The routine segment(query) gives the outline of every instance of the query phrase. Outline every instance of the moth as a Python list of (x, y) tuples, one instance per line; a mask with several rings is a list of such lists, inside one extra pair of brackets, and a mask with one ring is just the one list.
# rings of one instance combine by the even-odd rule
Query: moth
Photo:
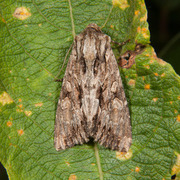
[(72, 50), (64, 76), (60, 96), (57, 107), (55, 125), (54, 144), (57, 151), (66, 149), (72, 147), (77, 144), (82, 144), (88, 142), (90, 138), (102, 145), (113, 150), (117, 150), (123, 152), (127, 152), (129, 149), (132, 141), (131, 130), (130, 115), (128, 106), (120, 74), (116, 60), (110, 45), (111, 39), (108, 35), (104, 34), (96, 24), (89, 24), (83, 32), (76, 36), (74, 42)]

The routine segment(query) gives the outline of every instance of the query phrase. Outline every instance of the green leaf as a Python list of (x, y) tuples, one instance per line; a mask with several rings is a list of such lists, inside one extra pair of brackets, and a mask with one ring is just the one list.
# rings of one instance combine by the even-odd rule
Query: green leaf
[[(24, 179), (28, 180), (39, 179), (77, 179), (81, 180), (88, 179), (112, 179), (119, 180), (126, 179), (131, 180), (139, 179), (143, 180), (170, 179), (172, 174), (176, 174), (179, 178), (179, 159), (176, 159), (180, 152), (180, 79), (171, 66), (164, 61), (157, 58), (153, 49), (149, 44), (149, 34), (148, 25), (146, 20), (147, 16), (145, 5), (143, 0), (117, 0), (93, 1), (89, 0), (85, 1), (47, 1), (43, 0), (39, 1), (30, 1), (26, 0), (18, 1), (6, 1), (1, 0), (0, 33), (0, 127), (0, 160), (7, 170), (10, 179)], [(121, 69), (121, 74), (131, 113), (133, 143), (128, 153), (124, 154), (106, 149), (98, 144), (90, 143), (68, 149), (63, 151), (57, 152), (54, 147), (53, 142), (55, 116), (57, 103), (61, 87), (61, 84), (54, 81), (64, 62), (74, 38), (76, 34), (80, 33), (89, 23), (95, 23), (102, 27), (102, 31), (110, 36), (114, 41), (121, 42), (131, 39), (131, 41), (124, 46), (121, 53), (134, 49), (135, 45), (139, 43), (146, 45), (145, 50), (140, 54), (136, 56), (136, 63), (129, 69)], [(64, 76), (65, 66), (60, 73), (60, 78)]]

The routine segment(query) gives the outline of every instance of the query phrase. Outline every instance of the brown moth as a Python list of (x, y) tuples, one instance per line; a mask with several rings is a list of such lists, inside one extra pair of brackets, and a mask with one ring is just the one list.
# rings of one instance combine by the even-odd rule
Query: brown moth
[(57, 151), (72, 147), (77, 144), (82, 144), (89, 141), (89, 138), (93, 138), (95, 142), (98, 142), (99, 144), (111, 149), (126, 152), (129, 150), (132, 139), (131, 133), (130, 114), (117, 63), (110, 44), (111, 38), (105, 34), (103, 34), (99, 27), (95, 24), (89, 24), (85, 30), (75, 37), (74, 43), (65, 74), (63, 79), (62, 88), (57, 108), (55, 124), (55, 132), (54, 143)]

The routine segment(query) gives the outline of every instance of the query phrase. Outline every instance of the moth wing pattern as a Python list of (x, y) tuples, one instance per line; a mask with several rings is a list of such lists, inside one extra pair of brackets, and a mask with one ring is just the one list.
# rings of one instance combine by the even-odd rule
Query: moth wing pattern
[(63, 80), (60, 96), (57, 107), (56, 114), (55, 126), (54, 135), (54, 145), (57, 151), (66, 149), (72, 147), (76, 144), (83, 144), (83, 143), (88, 141), (89, 140), (86, 133), (85, 128), (82, 124), (83, 120), (84, 121), (83, 117), (84, 118), (80, 107), (81, 103), (79, 100), (80, 93), (78, 81), (75, 71), (76, 71), (74, 67), (76, 63), (76, 60), (77, 52), (75, 48), (73, 48), (67, 66), (65, 74)]
[(106, 69), (102, 83), (100, 98), (101, 100), (100, 106), (100, 110), (97, 122), (97, 132), (95, 136), (95, 141), (98, 141), (100, 145), (102, 145), (113, 150), (117, 150), (122, 152), (126, 152), (128, 151), (132, 141), (131, 129), (130, 116), (129, 110), (125, 94), (121, 78), (116, 59), (111, 48), (110, 42), (111, 40), (109, 36), (105, 35), (107, 40), (106, 45), (106, 50), (104, 55), (105, 61), (105, 69)]
[(126, 152), (128, 151), (132, 141), (131, 132), (130, 115), (124, 90), (117, 63), (110, 44), (111, 38), (105, 34), (103, 34), (99, 27), (95, 24), (90, 24), (82, 33), (76, 36), (63, 81), (61, 92), (57, 107), (55, 126), (55, 134), (54, 141), (56, 150), (66, 149), (77, 144), (83, 144), (84, 142), (88, 142), (91, 137), (101, 145), (111, 149)]

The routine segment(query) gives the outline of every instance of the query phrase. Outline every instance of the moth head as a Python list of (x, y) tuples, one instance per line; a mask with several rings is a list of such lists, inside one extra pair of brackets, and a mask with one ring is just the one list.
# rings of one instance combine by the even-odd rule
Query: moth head
[(100, 28), (97, 24), (93, 23), (89, 24), (85, 30), (87, 29), (91, 29), (89, 28), (93, 29), (98, 32), (102, 32)]

